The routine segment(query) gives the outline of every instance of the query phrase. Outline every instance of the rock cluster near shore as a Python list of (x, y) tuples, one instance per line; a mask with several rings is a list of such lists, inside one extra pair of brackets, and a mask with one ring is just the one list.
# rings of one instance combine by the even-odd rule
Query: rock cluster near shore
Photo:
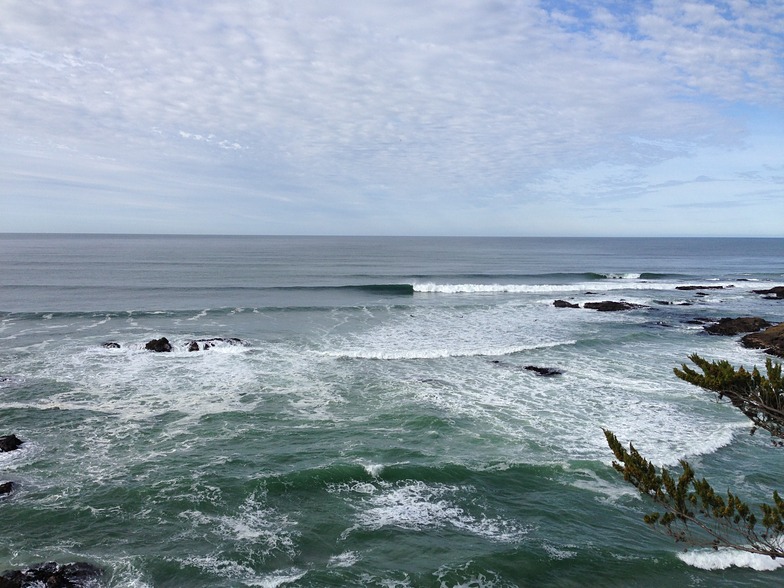
[(769, 327), (763, 331), (749, 334), (744, 336), (741, 340), (741, 344), (747, 348), (762, 349), (769, 354), (784, 358), (784, 323), (780, 323)]
[(36, 586), (41, 586), (47, 588), (75, 588), (88, 585), (94, 585), (95, 581), (103, 575), (102, 570), (86, 562), (78, 562), (61, 565), (54, 562), (40, 563), (26, 570), (8, 570), (0, 574), (0, 588), (28, 588)]
[(710, 334), (715, 335), (732, 336), (744, 333), (750, 333), (759, 331), (772, 325), (773, 324), (759, 317), (740, 317), (736, 318), (723, 318), (712, 324), (705, 326), (704, 330)]
[(15, 450), (19, 448), (23, 443), (14, 433), (10, 435), (2, 436), (0, 438), (0, 452), (6, 452)]
[[(731, 336), (746, 334), (740, 341), (744, 347), (763, 350), (768, 354), (784, 357), (784, 323), (774, 324), (760, 317), (741, 317), (729, 318), (718, 319), (704, 318), (695, 318), (685, 321), (690, 323), (703, 325), (705, 332), (712, 335)], [(585, 302), (581, 307), (606, 312), (632, 310), (647, 307), (622, 301)], [(734, 286), (710, 285), (684, 285), (675, 287), (681, 291), (694, 291), (696, 296), (705, 296), (709, 295), (703, 290), (721, 290), (730, 288)], [(772, 288), (751, 291), (769, 300), (784, 300), (784, 286), (777, 286)], [(553, 305), (557, 308), (581, 308), (580, 304), (562, 300), (554, 300)], [(659, 304), (671, 304), (673, 303), (656, 301)]]
[[(231, 345), (241, 345), (244, 343), (239, 338), (229, 337), (215, 337), (209, 338), (192, 340), (185, 346), (189, 352), (204, 351), (208, 350), (221, 343)], [(170, 352), (174, 350), (173, 344), (165, 337), (160, 337), (162, 338), (149, 340), (145, 345), (145, 349), (149, 351), (161, 353)], [(109, 349), (120, 349), (121, 345), (113, 340), (102, 344), (102, 347)]]
[[(8, 452), (17, 450), (23, 443), (15, 434), (9, 434), (11, 435), (0, 436), (0, 452)], [(11, 481), (7, 481), (3, 482), (0, 482), (0, 496), (6, 496), (12, 493), (16, 489), (16, 484)], [(0, 588), (4, 588), (1, 582), (0, 584)]]
[[(7, 570), (0, 573), (0, 588), (30, 588), (38, 586), (46, 588), (76, 588), (84, 586), (96, 586), (95, 582), (103, 575), (103, 570), (85, 562), (78, 562), (60, 565), (54, 562), (48, 562), (35, 565), (25, 570)], [(0, 452), (8, 452), (17, 450), (24, 442), (14, 434), (0, 436)], [(0, 483), (0, 496), (10, 495), (16, 488), (16, 482), (9, 481)]]
[[(587, 302), (583, 304), (583, 308), (595, 310), (602, 312), (609, 312), (631, 310), (646, 307), (642, 305), (634, 304), (623, 301), (602, 301), (600, 302)], [(580, 308), (579, 304), (571, 303), (564, 300), (554, 300), (553, 305), (558, 308)]]
[(757, 294), (764, 295), (763, 297), (766, 299), (775, 300), (780, 300), (784, 299), (784, 286), (780, 286), (765, 290), (754, 290), (753, 292)]

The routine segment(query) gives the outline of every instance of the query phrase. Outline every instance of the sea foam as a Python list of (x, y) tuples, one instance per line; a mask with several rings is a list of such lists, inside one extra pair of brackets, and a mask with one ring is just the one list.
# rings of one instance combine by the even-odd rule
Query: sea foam
[(723, 570), (731, 567), (750, 568), (759, 571), (773, 571), (784, 567), (784, 558), (774, 559), (768, 556), (724, 548), (716, 550), (710, 549), (700, 549), (683, 552), (678, 554), (678, 558), (688, 565), (705, 570)]

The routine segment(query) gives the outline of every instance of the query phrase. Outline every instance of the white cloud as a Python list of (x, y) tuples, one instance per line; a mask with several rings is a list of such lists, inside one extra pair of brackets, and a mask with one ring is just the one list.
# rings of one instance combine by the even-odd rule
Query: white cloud
[[(240, 201), (248, 214), (282, 196), (287, 203), (274, 211), (276, 228), (295, 227), (316, 200), (331, 209), (318, 217), (328, 230), (340, 230), (340, 216), (393, 214), (400, 227), (422, 201), (446, 218), (455, 232), (469, 232), (481, 206), (492, 231), (493, 197), (522, 206), (536, 198), (576, 201), (632, 197), (639, 193), (625, 169), (640, 170), (720, 144), (729, 150), (744, 144), (744, 121), (727, 116), (726, 106), (736, 103), (764, 106), (780, 116), (784, 94), (781, 56), (784, 8), (778, 3), (657, 1), (625, 4), (602, 2), (587, 12), (579, 2), (492, 2), (476, 1), (415, 3), (403, 1), (329, 5), (322, 2), (100, 2), (96, 0), (32, 1), (8, 0), (0, 24), (0, 141), (22, 167), (33, 165), (23, 154), (29, 148), (56, 160), (56, 144), (71, 149), (74, 174), (104, 176), (108, 193), (136, 189), (141, 200), (165, 186), (173, 201), (188, 201), (192, 208), (212, 197), (207, 188), (248, 195)], [(606, 180), (581, 184), (579, 194), (551, 180), (580, 174), (582, 170), (604, 170)], [(172, 187), (189, 174), (200, 179), (189, 196)], [(120, 175), (97, 158), (119, 161), (131, 171)], [(27, 189), (12, 168), (10, 185), (20, 196)], [(134, 207), (124, 199), (116, 214)]]

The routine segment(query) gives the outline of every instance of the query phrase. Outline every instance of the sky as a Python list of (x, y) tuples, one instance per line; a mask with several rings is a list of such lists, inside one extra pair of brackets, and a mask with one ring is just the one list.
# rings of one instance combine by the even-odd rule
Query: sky
[(365, 0), (356, 2), (313, 0), (0, 0), (0, 232), (227, 234), (577, 236), (784, 236), (784, 0)]

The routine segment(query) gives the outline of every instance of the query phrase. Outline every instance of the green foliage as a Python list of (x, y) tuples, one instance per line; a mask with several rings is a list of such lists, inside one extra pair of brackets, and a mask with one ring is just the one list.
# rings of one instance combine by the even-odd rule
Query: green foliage
[(753, 433), (757, 427), (765, 429), (775, 438), (784, 439), (784, 379), (782, 375), (782, 365), (766, 359), (766, 376), (762, 375), (755, 366), (750, 373), (741, 366), (737, 370), (726, 360), (710, 362), (693, 353), (689, 359), (704, 373), (700, 373), (684, 364), (680, 369), (675, 368), (674, 372), (677, 377), (692, 384), (717, 393), (720, 399), (726, 399), (754, 423)]
[(784, 533), (784, 501), (775, 490), (772, 504), (760, 504), (758, 511), (762, 515), (760, 523), (754, 509), (729, 490), (723, 497), (704, 479), (697, 479), (689, 463), (684, 460), (680, 461), (681, 474), (675, 477), (665, 468), (658, 469), (638, 453), (632, 444), (626, 450), (611, 431), (604, 430), (605, 437), (617, 460), (613, 462), (613, 467), (623, 475), (624, 479), (663, 508), (664, 512), (652, 512), (644, 517), (645, 522), (665, 532), (679, 542), (710, 546), (714, 548), (726, 547), (769, 556), (773, 558), (784, 557), (784, 547), (777, 538)]
[[(728, 490), (725, 496), (715, 491), (706, 479), (697, 479), (689, 463), (684, 460), (680, 461), (681, 474), (676, 478), (665, 468), (658, 469), (639, 454), (631, 443), (627, 451), (611, 431), (605, 430), (605, 437), (616, 458), (612, 466), (643, 494), (651, 498), (664, 512), (653, 512), (644, 517), (645, 522), (667, 533), (677, 541), (730, 548), (777, 558), (784, 557), (784, 502), (777, 491), (773, 492), (772, 503), (763, 503), (754, 508)], [(763, 376), (755, 366), (750, 372), (742, 367), (736, 369), (726, 360), (710, 362), (693, 353), (689, 358), (703, 373), (697, 371), (684, 364), (674, 370), (677, 377), (690, 383), (718, 394), (719, 399), (726, 399), (754, 423), (752, 434), (758, 427), (769, 431), (776, 445), (784, 447), (784, 441), (775, 441), (784, 438), (784, 381), (781, 364), (766, 360), (766, 372)]]

